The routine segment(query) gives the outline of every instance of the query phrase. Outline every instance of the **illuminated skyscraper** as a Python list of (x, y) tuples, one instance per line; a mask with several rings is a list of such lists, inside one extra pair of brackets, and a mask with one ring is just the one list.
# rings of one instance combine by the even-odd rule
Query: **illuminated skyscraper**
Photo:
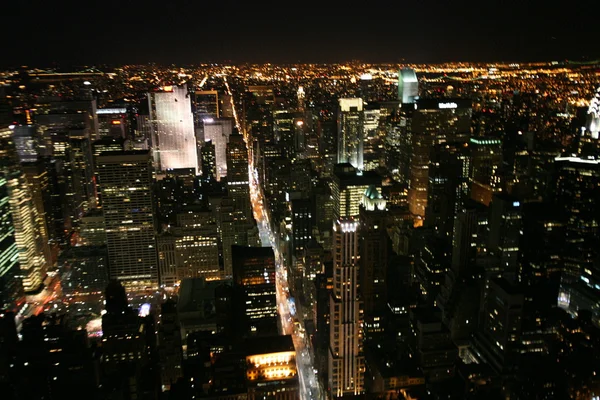
[(163, 91), (148, 94), (155, 166), (162, 171), (170, 169), (193, 168), (197, 174), (198, 164), (192, 109), (187, 86), (169, 86), (163, 87)]
[(403, 103), (415, 103), (419, 96), (418, 91), (418, 80), (416, 74), (414, 70), (409, 68), (404, 68), (398, 71), (398, 100)]
[(339, 99), (338, 120), (338, 148), (337, 163), (349, 163), (359, 170), (363, 170), (364, 124), (363, 100), (360, 98), (343, 98)]
[(349, 395), (361, 395), (364, 391), (364, 381), (365, 365), (363, 351), (363, 334), (362, 330), (363, 316), (363, 305), (358, 293), (358, 274), (360, 257), (358, 252), (359, 240), (358, 229), (359, 223), (352, 220), (338, 220), (334, 227), (334, 255), (333, 288), (330, 299), (330, 331), (328, 373), (329, 387), (332, 397), (341, 397)]
[[(227, 176), (227, 155), (226, 150), (233, 128), (233, 119), (223, 119), (205, 118), (203, 122), (204, 142), (210, 142), (214, 145), (215, 153), (216, 174), (216, 178), (218, 181)], [(204, 146), (203, 142), (200, 146)]]
[(158, 274), (155, 235), (156, 231), (152, 190), (152, 161), (148, 151), (125, 151), (121, 153), (109, 153), (97, 157), (97, 169), (105, 220), (109, 267), (109, 278), (117, 280), (132, 288), (158, 287)]
[(595, 95), (591, 101), (587, 113), (586, 130), (590, 135), (592, 139), (599, 139), (600, 125), (600, 86), (596, 91)]
[(215, 146), (211, 141), (207, 141), (202, 147), (200, 151), (201, 161), (202, 181), (207, 182), (216, 180), (216, 151)]
[[(18, 258), (20, 269), (18, 275), (21, 279), (23, 288), (26, 292), (34, 291), (41, 287), (46, 271), (46, 262), (44, 257), (43, 238), (38, 224), (39, 220), (37, 212), (26, 176), (21, 170), (18, 160), (17, 152), (12, 137), (12, 130), (5, 128), (0, 130), (0, 179), (4, 180), (7, 194), (8, 206), (14, 230), (14, 238), (18, 252)], [(10, 245), (7, 241), (8, 251), (5, 255), (11, 254)], [(6, 267), (10, 266), (8, 261)], [(1, 270), (0, 275), (4, 275)]]
[(335, 164), (331, 188), (331, 194), (333, 202), (333, 219), (358, 217), (359, 213), (359, 207), (364, 199), (364, 195), (371, 185), (380, 190), (381, 188), (382, 178), (376, 171), (369, 171), (361, 172), (349, 164)]
[(411, 130), (411, 143), (410, 174), (408, 200), (410, 210), (413, 215), (424, 217), (427, 203), (429, 179), (429, 164), (431, 152), (436, 144), (451, 142), (466, 142), (469, 138), (470, 133), (472, 109), (470, 101), (456, 99), (450, 100), (422, 99), (417, 102), (410, 122)]
[(251, 211), (249, 185), (248, 152), (246, 145), (241, 135), (232, 135), (227, 146), (227, 180), (229, 197), (233, 199), (234, 205), (237, 211), (250, 218)]
[(0, 174), (0, 309), (12, 309), (16, 301), (22, 293), (22, 284), (19, 278), (19, 261), (18, 248), (15, 239), (15, 232), (11, 217), (6, 178)]

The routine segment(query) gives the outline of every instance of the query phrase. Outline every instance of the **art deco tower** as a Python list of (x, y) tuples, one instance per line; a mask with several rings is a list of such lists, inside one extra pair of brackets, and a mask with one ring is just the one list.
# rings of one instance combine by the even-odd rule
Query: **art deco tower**
[(364, 393), (364, 379), (365, 365), (363, 351), (363, 334), (362, 330), (363, 316), (363, 305), (358, 293), (359, 247), (358, 222), (351, 220), (338, 220), (334, 226), (334, 255), (333, 288), (330, 298), (330, 337), (328, 369), (329, 383), (329, 388), (333, 397), (342, 397), (348, 395), (358, 395)]

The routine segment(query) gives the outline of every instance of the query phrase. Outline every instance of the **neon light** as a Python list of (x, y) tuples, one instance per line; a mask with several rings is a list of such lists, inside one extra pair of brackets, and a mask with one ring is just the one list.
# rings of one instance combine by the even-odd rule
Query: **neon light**
[(458, 107), (457, 103), (453, 102), (450, 102), (446, 103), (439, 103), (438, 106), (439, 109), (454, 109)]

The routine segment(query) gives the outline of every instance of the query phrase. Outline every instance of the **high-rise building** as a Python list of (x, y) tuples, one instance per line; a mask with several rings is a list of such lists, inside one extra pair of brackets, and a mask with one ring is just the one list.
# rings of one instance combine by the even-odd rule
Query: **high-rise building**
[(38, 147), (38, 135), (36, 127), (33, 125), (18, 125), (14, 127), (13, 136), (20, 162), (33, 162), (37, 161), (39, 154)]
[(559, 210), (565, 213), (566, 220), (562, 261), (564, 265), (561, 277), (561, 288), (559, 296), (559, 305), (572, 312), (580, 310), (592, 310), (592, 320), (600, 324), (600, 269), (598, 265), (600, 243), (599, 242), (598, 228), (600, 219), (598, 203), (600, 196), (600, 160), (592, 157), (561, 156), (555, 159), (555, 165), (557, 173), (556, 199)]
[(0, 171), (0, 309), (5, 309), (9, 310), (13, 309), (17, 301), (22, 295), (22, 283), (19, 277), (19, 260), (18, 247), (15, 238), (15, 231), (11, 216), (6, 177)]
[(248, 247), (233, 245), (232, 249), (233, 269), (233, 278), (234, 284), (238, 289), (240, 296), (241, 314), (244, 320), (245, 334), (251, 336), (268, 336), (277, 334), (277, 311), (275, 278), (275, 257), (272, 249), (268, 247)]
[(45, 261), (47, 265), (52, 265), (53, 259), (49, 242), (50, 238), (50, 234), (48, 224), (48, 216), (51, 206), (51, 202), (49, 182), (49, 175), (43, 162), (37, 161), (33, 163), (23, 163), (22, 168), (28, 182), (33, 202), (35, 206), (37, 214), (37, 225), (41, 235), (42, 245)]
[(361, 171), (349, 164), (335, 164), (331, 188), (331, 195), (334, 203), (333, 218), (335, 219), (355, 217), (359, 216), (359, 207), (364, 199), (364, 194), (371, 185), (380, 190), (382, 182), (381, 176), (376, 171)]
[(481, 332), (475, 336), (475, 346), (482, 356), (493, 369), (498, 372), (512, 366), (519, 350), (522, 328), (524, 297), (522, 289), (501, 278), (495, 278), (490, 281), (488, 294), (485, 298), (481, 314), (483, 319)]
[(416, 74), (414, 70), (409, 68), (404, 68), (399, 70), (398, 75), (398, 100), (402, 102), (403, 104), (408, 103), (415, 103), (419, 96), (418, 85), (418, 80)]
[(510, 281), (514, 281), (517, 274), (520, 238), (522, 234), (522, 211), (521, 202), (516, 198), (507, 194), (497, 194), (493, 196), (490, 206), (489, 232), (488, 239), (488, 252), (496, 259), (498, 268), (497, 275), (502, 276)]
[(471, 194), (471, 198), (488, 206), (492, 200), (493, 195), (502, 191), (501, 183), (502, 184), (500, 171), (503, 161), (502, 140), (495, 138), (480, 137), (469, 139), (469, 147), (471, 155), (472, 173)]
[(209, 117), (216, 118), (220, 118), (219, 101), (219, 96), (217, 90), (197, 90), (194, 94), (194, 106), (195, 110), (194, 114), (198, 121), (198, 122), (202, 119)]
[(202, 182), (208, 182), (216, 180), (217, 175), (216, 158), (216, 148), (214, 144), (210, 141), (205, 142), (200, 151)]
[(227, 162), (227, 186), (229, 195), (233, 200), (236, 210), (242, 213), (250, 219), (251, 214), (248, 158), (248, 151), (242, 135), (232, 135), (226, 148), (227, 154), (226, 160)]
[[(44, 255), (43, 239), (36, 207), (32, 197), (30, 186), (21, 168), (12, 135), (12, 130), (8, 128), (0, 128), (0, 179), (3, 179), (7, 195), (8, 207), (10, 211), (10, 217), (5, 222), (11, 221), (18, 253), (18, 258), (20, 269), (18, 276), (22, 281), (23, 288), (26, 292), (35, 291), (41, 286), (46, 273), (47, 264)], [(11, 253), (10, 239), (6, 242), (8, 255)], [(6, 266), (10, 267), (10, 258)], [(10, 227), (7, 232), (10, 237)]]
[(364, 119), (363, 100), (360, 98), (343, 98), (339, 99), (338, 112), (338, 142), (337, 163), (349, 163), (358, 170), (364, 170)]
[(205, 146), (205, 142), (210, 142), (214, 145), (215, 151), (216, 179), (220, 181), (223, 178), (227, 176), (227, 145), (232, 134), (233, 130), (233, 119), (204, 118), (202, 122), (203, 135), (203, 139), (199, 140), (201, 148)]
[(424, 218), (427, 202), (429, 179), (429, 167), (430, 155), (434, 145), (447, 142), (466, 142), (469, 138), (471, 126), (471, 101), (458, 99), (446, 99), (442, 100), (432, 99), (420, 99), (417, 103), (411, 119), (411, 136), (412, 140), (411, 147), (409, 188), (408, 198), (409, 208), (412, 214)]
[(351, 220), (338, 220), (334, 227), (334, 255), (333, 288), (330, 299), (330, 332), (328, 374), (330, 394), (334, 397), (343, 397), (349, 395), (359, 395), (364, 393), (364, 381), (365, 365), (363, 351), (363, 334), (362, 330), (363, 318), (363, 304), (359, 297), (358, 286), (358, 274), (360, 257), (358, 252), (359, 244), (359, 222)]
[(127, 151), (120, 153), (113, 153), (97, 156), (98, 179), (102, 197), (102, 206), (105, 219), (109, 266), (109, 277), (119, 281), (128, 286), (140, 288), (151, 287), (158, 287), (158, 274), (155, 235), (156, 231), (152, 190), (152, 160), (149, 151)]
[(360, 289), (364, 303), (365, 319), (372, 318), (376, 312), (382, 312), (387, 302), (387, 271), (390, 253), (390, 246), (386, 228), (386, 203), (375, 187), (370, 187), (365, 195), (365, 199), (360, 209), (359, 219), (361, 224), (359, 249), (360, 247)]
[(193, 168), (197, 174), (198, 164), (194, 124), (190, 98), (186, 85), (181, 86), (164, 86), (161, 91), (148, 93), (152, 136), (152, 143), (155, 165), (158, 170), (165, 171), (170, 169)]

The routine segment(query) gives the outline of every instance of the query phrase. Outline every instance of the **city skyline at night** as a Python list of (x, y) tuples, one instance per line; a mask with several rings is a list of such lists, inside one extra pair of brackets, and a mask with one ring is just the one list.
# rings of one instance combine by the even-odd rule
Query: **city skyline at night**
[(8, 6), (0, 31), (5, 39), (0, 67), (0, 391), (3, 400), (411, 400), (465, 400), (600, 399), (600, 54), (597, 47), (597, 4), (552, 6), (540, 1), (435, 1), (353, 4), (345, 2), (194, 2), (151, 0), (81, 4), (31, 2)]

